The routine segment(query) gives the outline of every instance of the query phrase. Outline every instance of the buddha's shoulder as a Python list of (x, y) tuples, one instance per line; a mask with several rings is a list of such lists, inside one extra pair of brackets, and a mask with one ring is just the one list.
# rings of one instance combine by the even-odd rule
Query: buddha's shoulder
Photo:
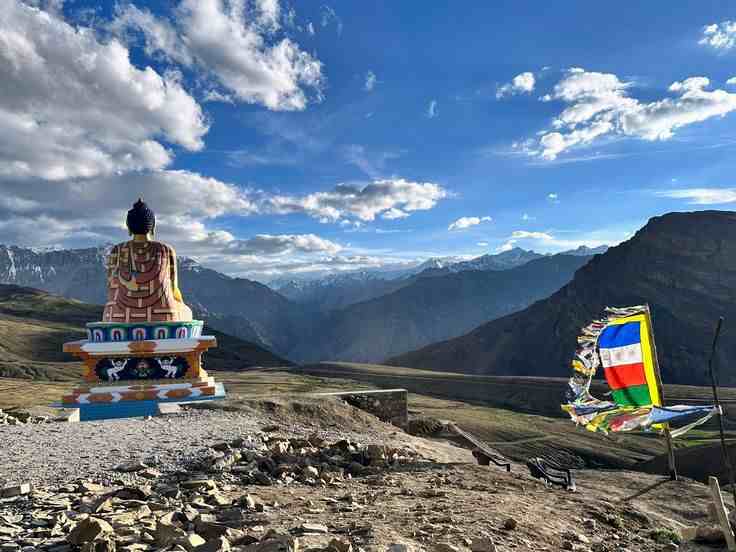
[(157, 241), (152, 241), (148, 243), (155, 249), (159, 251), (168, 253), (175, 254), (174, 247), (166, 243)]
[[(155, 241), (149, 241), (144, 243), (146, 243), (146, 247), (157, 251), (174, 253), (175, 251), (172, 246), (163, 242)], [(134, 240), (130, 240), (125, 242), (119, 243), (113, 246), (110, 251), (111, 254), (118, 254), (121, 250), (126, 250), (140, 243)]]

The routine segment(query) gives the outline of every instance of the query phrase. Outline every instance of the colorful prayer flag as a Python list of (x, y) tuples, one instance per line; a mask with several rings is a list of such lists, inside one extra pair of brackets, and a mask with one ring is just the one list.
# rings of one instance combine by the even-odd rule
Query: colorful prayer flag
[[(606, 433), (638, 430), (651, 431), (660, 431), (673, 422), (683, 424), (688, 423), (670, 432), (674, 438), (710, 419), (719, 410), (714, 406), (694, 406), (682, 405), (663, 407), (662, 403), (656, 366), (654, 340), (648, 306), (607, 308), (605, 316), (582, 329), (578, 342), (579, 347), (571, 364), (576, 374), (570, 379), (570, 401), (562, 407), (577, 424), (584, 425), (588, 430)], [(612, 401), (603, 401), (592, 396), (589, 390), (591, 381), (599, 366), (603, 367), (604, 376), (609, 387)]]
[(622, 406), (661, 406), (651, 345), (646, 314), (640, 314), (612, 320), (598, 336), (598, 349), (606, 380), (612, 391), (612, 396), (615, 403)]

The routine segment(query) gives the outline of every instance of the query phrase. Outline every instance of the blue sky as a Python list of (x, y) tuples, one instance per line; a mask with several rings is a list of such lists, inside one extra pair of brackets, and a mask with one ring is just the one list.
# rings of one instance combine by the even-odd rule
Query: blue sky
[(475, 256), (516, 246), (547, 252), (623, 241), (653, 216), (674, 210), (729, 209), (736, 198), (733, 180), (736, 113), (736, 47), (736, 7), (726, 2), (638, 3), (621, 10), (587, 2), (566, 2), (547, 7), (516, 2), (430, 3), (418, 11), (416, 2), (287, 3), (276, 0), (111, 3), (102, 8), (79, 1), (11, 2), (0, 18), (0, 86), (0, 126), (6, 127), (0, 142), (1, 242), (50, 247), (80, 246), (124, 240), (123, 213), (140, 193), (159, 214), (159, 235), (185, 254), (226, 272), (263, 279), (291, 273), (320, 272), (415, 262), (434, 256)]

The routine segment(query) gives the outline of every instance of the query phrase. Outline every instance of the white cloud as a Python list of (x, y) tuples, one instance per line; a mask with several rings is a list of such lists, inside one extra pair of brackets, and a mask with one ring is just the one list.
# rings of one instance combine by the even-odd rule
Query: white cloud
[(227, 245), (226, 252), (230, 254), (249, 255), (281, 255), (294, 252), (307, 253), (325, 253), (334, 255), (343, 249), (339, 244), (322, 238), (314, 234), (291, 235), (287, 234), (279, 235), (260, 234), (245, 240), (234, 240)]
[(590, 247), (597, 247), (602, 245), (611, 244), (614, 240), (602, 241), (591, 236), (586, 236), (580, 239), (561, 239), (548, 232), (515, 230), (503, 245), (498, 248), (498, 252), (508, 251), (517, 246), (519, 241), (525, 241), (534, 243), (533, 247), (539, 247), (543, 250), (554, 251), (558, 252), (563, 250), (574, 249), (582, 245)]
[(462, 217), (458, 219), (449, 225), (448, 228), (449, 231), (460, 230), (466, 229), (479, 224), (483, 222), (489, 222), (493, 219), (489, 216), (485, 216), (483, 217)]
[(531, 72), (524, 72), (517, 75), (513, 78), (511, 83), (507, 83), (497, 88), (496, 97), (498, 99), (509, 96), (519, 94), (529, 94), (534, 90), (536, 82), (535, 75)]
[(245, 216), (258, 212), (259, 206), (249, 192), (227, 183), (186, 171), (168, 171), (164, 170), (103, 177), (92, 179), (69, 179), (51, 184), (40, 179), (2, 179), (4, 202), (0, 204), (0, 232), (5, 242), (29, 245), (51, 245), (57, 243), (73, 245), (77, 242), (94, 243), (116, 241), (125, 236), (124, 223), (125, 212), (138, 196), (142, 196), (154, 209), (165, 237), (178, 244), (197, 243), (216, 238), (222, 241), (223, 233), (211, 235), (205, 226), (206, 221), (225, 215)]
[(524, 213), (523, 213), (521, 217), (522, 220), (525, 221), (532, 221), (536, 219), (537, 218), (529, 215), (530, 214)]
[(490, 244), (487, 242), (478, 242), (476, 245), (480, 247), (486, 247)]
[(702, 205), (731, 203), (736, 202), (736, 188), (692, 188), (688, 189), (675, 189), (656, 192), (657, 196), (678, 199), (683, 199), (688, 200), (688, 203)]
[[(557, 203), (559, 202), (558, 195), (557, 193), (548, 193), (547, 196), (547, 200), (553, 203)], [(528, 220), (526, 219), (525, 219), (523, 220)]]
[(341, 19), (337, 14), (335, 10), (329, 6), (325, 5), (322, 7), (321, 20), (321, 26), (324, 28), (334, 23), (338, 36), (342, 35), (343, 27), (343, 23)]
[(317, 192), (302, 196), (275, 195), (267, 198), (264, 202), (266, 209), (276, 214), (303, 213), (324, 222), (338, 222), (344, 219), (357, 219), (364, 222), (373, 221), (379, 215), (389, 218), (397, 218), (398, 210), (408, 214), (414, 211), (428, 210), (434, 207), (438, 201), (449, 195), (439, 184), (414, 182), (399, 178), (390, 179), (376, 180), (365, 186), (342, 184), (327, 192)]
[(182, 87), (176, 74), (160, 74), (151, 68), (139, 69), (131, 64), (128, 50), (116, 40), (102, 44), (90, 28), (74, 28), (57, 16), (13, 1), (5, 3), (0, 13), (0, 80), (2, 87), (0, 98), (0, 126), (3, 130), (3, 145), (0, 149), (0, 176), (15, 178), (38, 177), (49, 180), (110, 175), (120, 171), (163, 168), (171, 162), (171, 153), (162, 142), (177, 144), (191, 150), (201, 149), (208, 126), (199, 105)]
[(174, 10), (172, 19), (163, 18), (129, 4), (120, 10), (110, 28), (119, 35), (130, 39), (130, 31), (141, 31), (145, 42), (145, 48), (149, 55), (160, 54), (172, 62), (203, 71), (228, 92), (224, 97), (234, 97), (239, 101), (263, 105), (272, 110), (304, 110), (309, 100), (308, 93), (312, 93), (314, 100), (320, 100), (323, 83), (322, 66), (319, 61), (288, 38), (273, 41), (273, 32), (279, 28), (280, 5), (277, 0), (259, 0), (253, 8), (241, 1), (201, 0), (183, 0)]
[(730, 77), (726, 82), (727, 85), (736, 85), (736, 77)]
[(364, 89), (369, 92), (373, 90), (377, 82), (377, 78), (374, 72), (369, 70), (366, 74), (365, 79), (364, 85)]
[(698, 44), (709, 46), (717, 50), (729, 50), (736, 45), (736, 22), (727, 20), (722, 22), (706, 26), (703, 30), (703, 35)]
[(548, 233), (542, 232), (534, 232), (519, 230), (512, 232), (511, 239), (527, 239), (544, 240), (548, 241), (553, 239), (552, 235)]
[(434, 118), (438, 116), (438, 106), (437, 101), (433, 99), (430, 102), (427, 109), (426, 116), (431, 119)]
[(381, 218), (388, 220), (393, 220), (406, 218), (410, 216), (408, 213), (400, 209), (392, 208), (382, 213)]
[(602, 138), (618, 136), (633, 137), (649, 141), (670, 139), (679, 128), (715, 117), (723, 116), (736, 109), (736, 95), (720, 89), (708, 90), (711, 81), (705, 77), (692, 77), (671, 84), (668, 91), (676, 95), (647, 103), (628, 96), (628, 90), (633, 83), (621, 81), (616, 75), (586, 71), (580, 68), (570, 68), (550, 94), (543, 97), (543, 101), (559, 100), (568, 105), (554, 120), (551, 129), (541, 132), (541, 137), (532, 144), (525, 142), (524, 152), (550, 160), (571, 148), (588, 145)]

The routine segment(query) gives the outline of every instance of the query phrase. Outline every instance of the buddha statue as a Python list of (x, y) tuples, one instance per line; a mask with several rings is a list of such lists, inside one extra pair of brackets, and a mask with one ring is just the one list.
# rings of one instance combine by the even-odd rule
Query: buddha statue
[(192, 310), (184, 303), (178, 284), (176, 254), (171, 246), (153, 240), (155, 225), (155, 214), (140, 198), (127, 213), (126, 225), (133, 239), (114, 246), (109, 255), (107, 265), (107, 277), (108, 297), (103, 314), (103, 322), (133, 323), (140, 322), (172, 322), (192, 320)]

